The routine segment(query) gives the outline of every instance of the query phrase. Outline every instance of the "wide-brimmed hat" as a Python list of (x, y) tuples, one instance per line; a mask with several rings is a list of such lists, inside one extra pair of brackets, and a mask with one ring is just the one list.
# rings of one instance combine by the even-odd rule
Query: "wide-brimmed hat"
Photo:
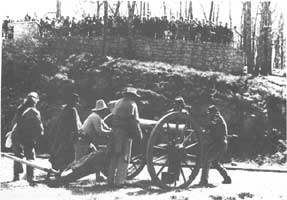
[(30, 92), (27, 96), (27, 98), (31, 98), (36, 101), (39, 101), (39, 97), (38, 93), (34, 92)]
[(174, 102), (177, 104), (184, 106), (187, 105), (185, 103), (185, 99), (184, 101), (183, 97), (179, 96), (175, 98)]
[(93, 111), (98, 111), (103, 110), (108, 108), (104, 100), (103, 99), (99, 99), (99, 101), (98, 99), (95, 106), (96, 107), (91, 110)]
[(131, 94), (139, 98), (141, 97), (137, 92), (139, 91), (135, 88), (131, 87), (127, 87), (126, 90), (123, 91), (123, 94)]

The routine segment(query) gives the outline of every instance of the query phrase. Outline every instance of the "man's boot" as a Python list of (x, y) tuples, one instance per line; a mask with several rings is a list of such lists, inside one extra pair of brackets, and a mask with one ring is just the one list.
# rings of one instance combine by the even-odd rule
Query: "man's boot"
[(19, 178), (19, 174), (14, 174), (13, 179), (13, 181), (17, 181), (21, 178)]
[(231, 178), (227, 173), (227, 172), (224, 167), (220, 165), (217, 161), (215, 161), (212, 163), (214, 168), (217, 169), (220, 174), (224, 179), (225, 180), (221, 183), (226, 184), (231, 184), (232, 180), (231, 182)]
[(26, 167), (27, 175), (27, 180), (30, 184), (33, 183), (34, 183), (34, 169), (32, 167), (28, 166)]
[(14, 160), (13, 170), (14, 176), (13, 177), (13, 181), (17, 181), (21, 178), (19, 178), (19, 174), (23, 172), (23, 168), (21, 164), (15, 161)]
[(231, 182), (231, 177), (230, 176), (226, 176), (225, 178), (224, 176), (224, 181), (221, 183), (226, 184), (231, 184), (232, 180)]

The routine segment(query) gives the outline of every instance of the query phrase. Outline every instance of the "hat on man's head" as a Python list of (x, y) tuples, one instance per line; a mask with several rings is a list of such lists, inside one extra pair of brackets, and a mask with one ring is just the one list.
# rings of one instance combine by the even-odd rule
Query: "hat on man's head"
[(27, 98), (31, 98), (36, 101), (39, 101), (39, 97), (38, 93), (34, 92), (30, 92), (27, 96)]
[(208, 113), (214, 113), (218, 112), (218, 108), (214, 105), (212, 105), (208, 107)]
[(95, 106), (96, 107), (91, 110), (93, 111), (98, 111), (103, 110), (108, 108), (104, 100), (103, 99), (99, 99), (99, 101), (98, 99)]
[(137, 92), (139, 91), (135, 88), (131, 87), (127, 87), (125, 91), (124, 90), (122, 94), (131, 94), (139, 98), (141, 97)]
[(176, 97), (174, 101), (178, 103), (186, 104), (185, 103), (185, 101), (182, 96), (177, 96), (179, 97)]

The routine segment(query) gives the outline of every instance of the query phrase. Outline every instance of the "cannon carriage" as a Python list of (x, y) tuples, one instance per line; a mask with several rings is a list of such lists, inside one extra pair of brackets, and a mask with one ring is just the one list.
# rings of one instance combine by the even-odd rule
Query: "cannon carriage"
[(146, 165), (153, 183), (157, 186), (164, 189), (185, 188), (189, 186), (195, 178), (199, 171), (202, 152), (202, 136), (200, 127), (193, 118), (192, 115), (186, 112), (170, 112), (163, 116), (159, 121), (144, 119), (140, 119), (140, 125), (144, 133), (144, 137), (142, 141), (133, 141), (132, 153), (129, 166), (128, 167), (128, 179), (131, 179), (137, 176), (143, 169)]
[[(131, 179), (137, 176), (144, 168), (146, 165), (153, 183), (157, 186), (164, 189), (185, 188), (189, 186), (195, 178), (199, 171), (202, 154), (202, 138), (201, 129), (197, 123), (189, 112), (169, 112), (158, 121), (145, 119), (140, 119), (140, 125), (144, 136), (142, 140), (133, 140), (132, 153), (129, 165), (127, 178)], [(47, 178), (52, 173), (59, 175), (57, 171), (16, 157), (2, 152), (1, 155), (16, 161), (44, 171), (48, 173)], [(102, 148), (106, 148), (107, 140), (105, 138), (98, 147)], [(106, 123), (110, 124), (111, 115), (108, 115), (105, 119)]]

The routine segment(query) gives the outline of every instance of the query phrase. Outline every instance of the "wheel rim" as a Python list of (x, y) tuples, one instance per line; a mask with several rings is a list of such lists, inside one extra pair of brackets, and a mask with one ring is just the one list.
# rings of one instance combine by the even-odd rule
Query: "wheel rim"
[[(189, 114), (178, 112), (173, 112), (164, 116), (154, 128), (148, 142), (147, 155), (147, 163), (149, 172), (154, 183), (158, 186), (166, 189), (187, 187), (193, 181), (199, 170), (199, 164), (201, 152), (201, 142), (199, 137), (198, 128), (190, 118)], [(190, 132), (192, 135), (183, 146), (179, 145), (187, 138)]]

